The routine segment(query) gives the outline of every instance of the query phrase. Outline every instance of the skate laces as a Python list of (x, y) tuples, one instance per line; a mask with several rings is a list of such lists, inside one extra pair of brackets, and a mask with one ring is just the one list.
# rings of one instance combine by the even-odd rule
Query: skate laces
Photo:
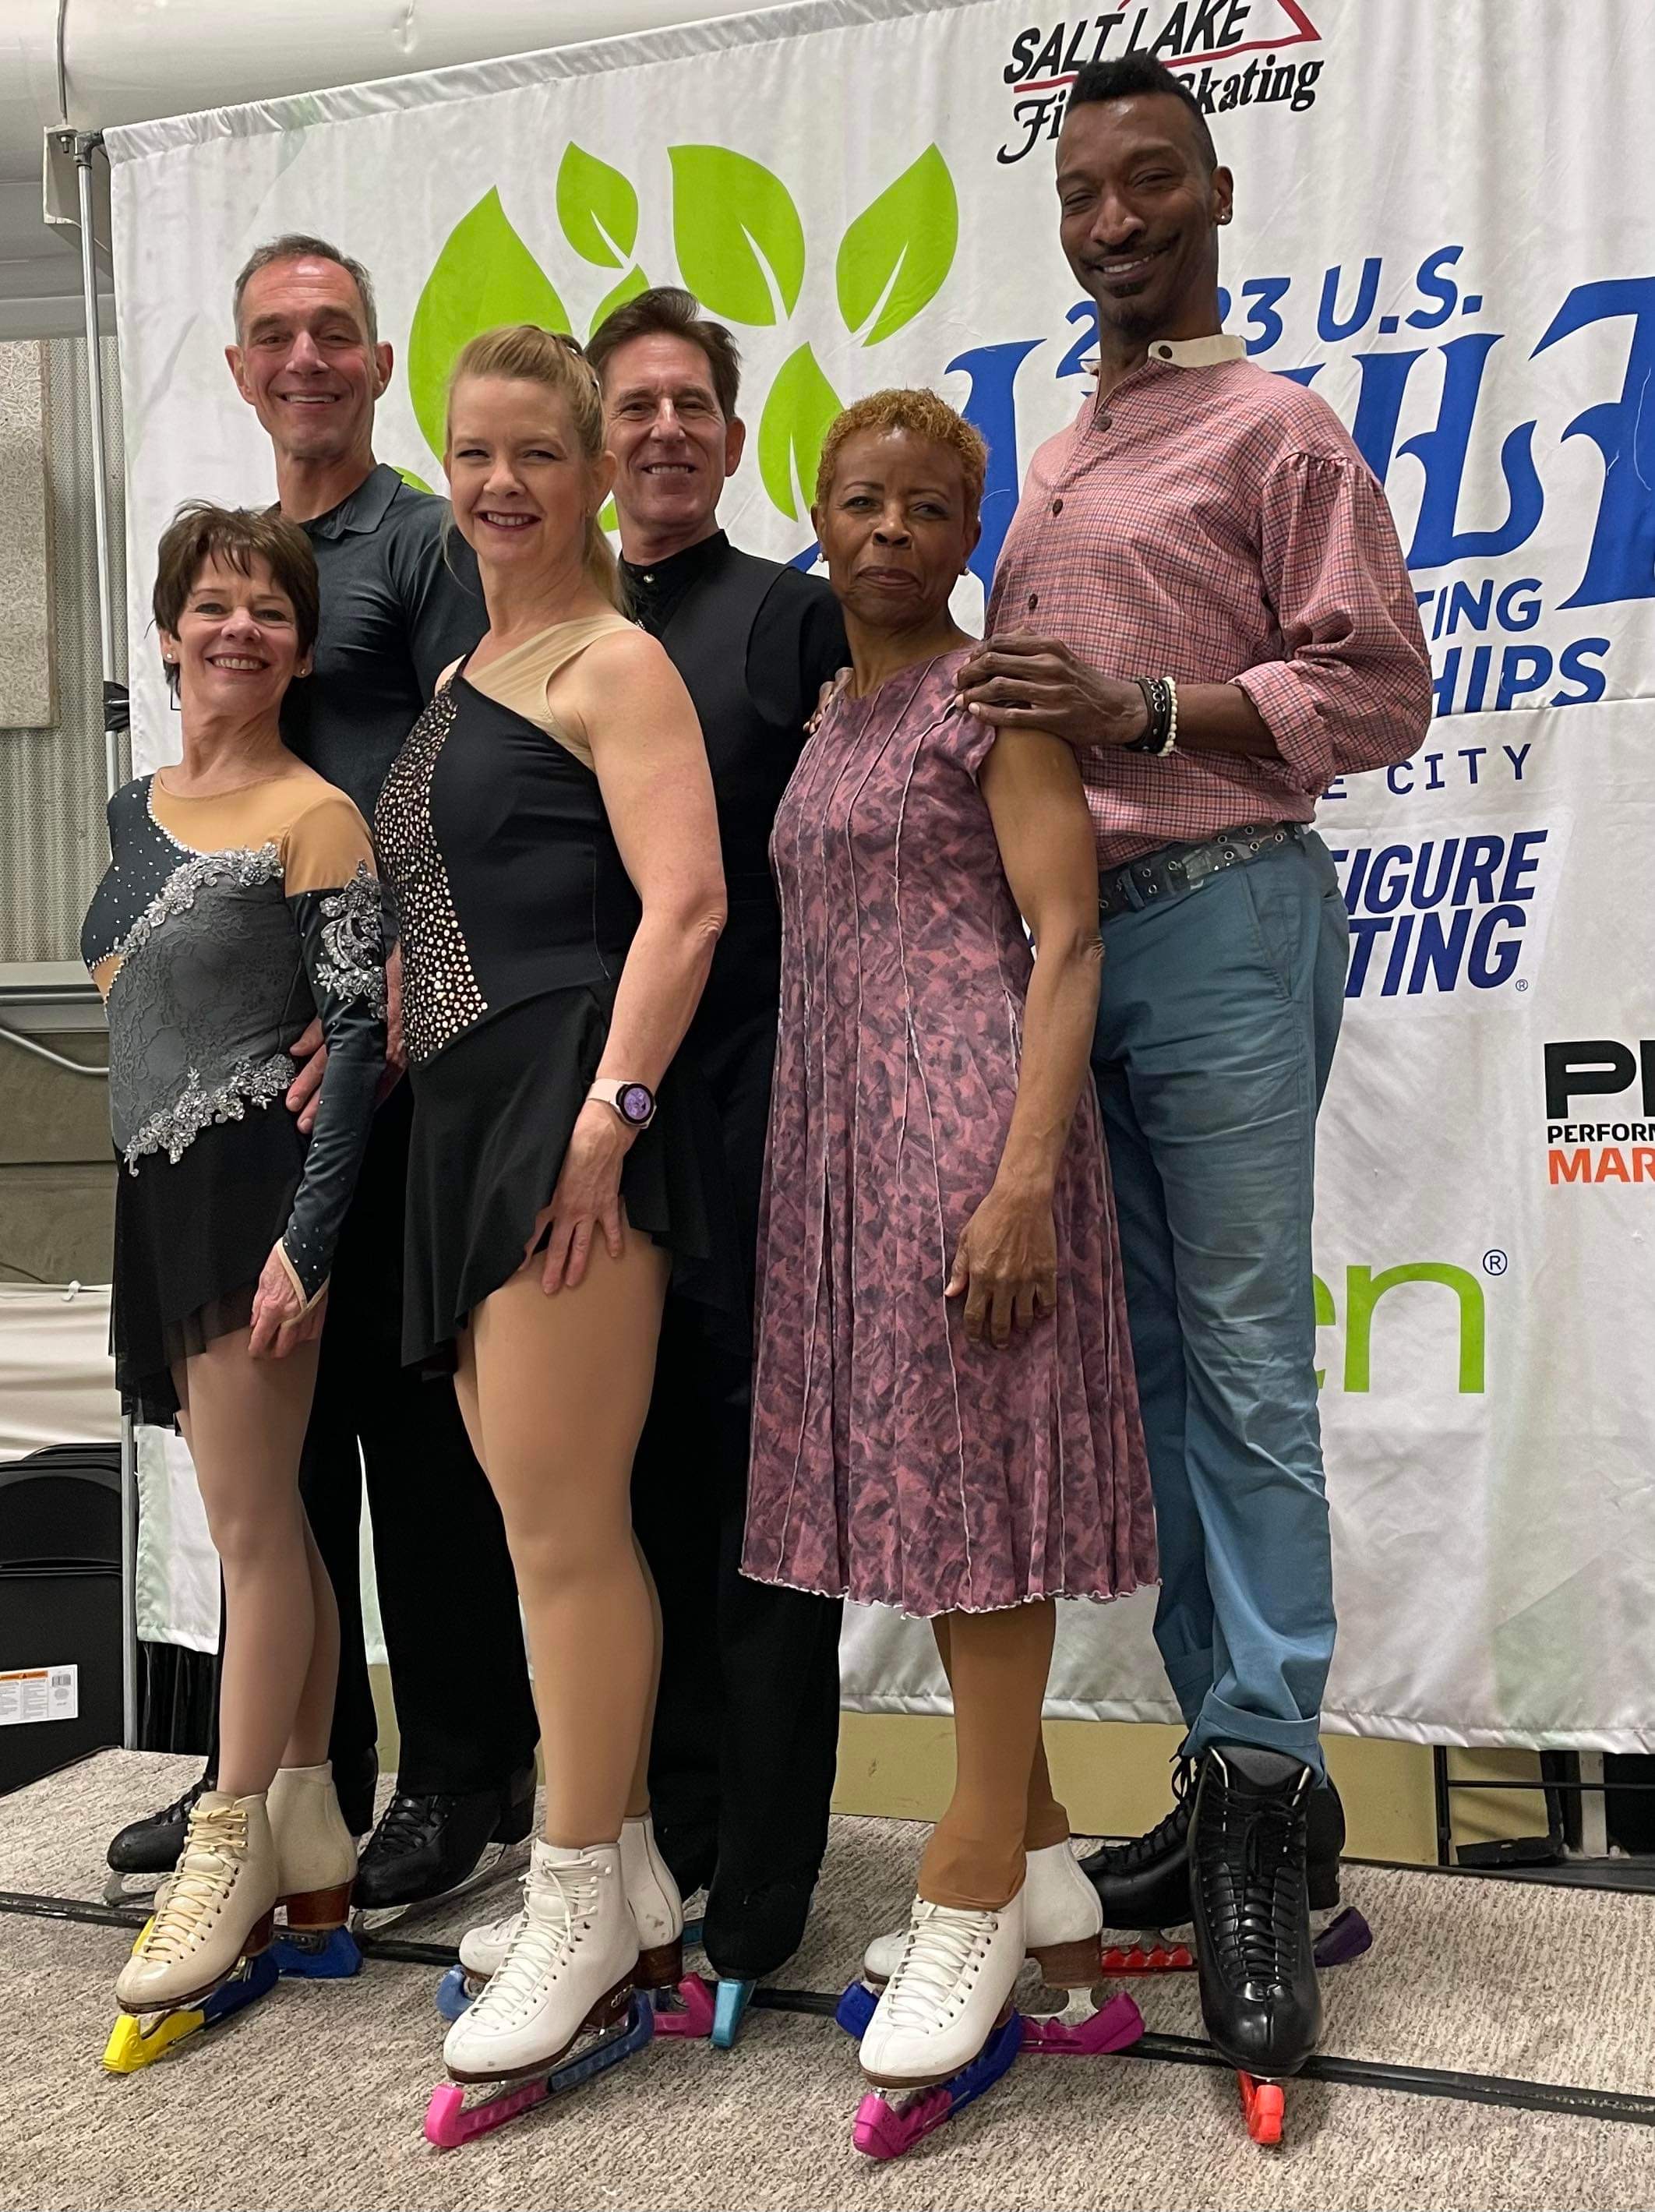
[(499, 2026), (514, 2025), (532, 2008), (546, 1984), (558, 1977), (588, 1922), (598, 1912), (605, 1870), (587, 1863), (532, 1873), (524, 1884), (525, 1903), (506, 1956), (472, 2009), (481, 2023)]
[(1241, 1797), (1226, 1788), (1222, 1808), (1223, 1857), (1216, 1878), (1229, 1893), (1229, 1931), (1242, 1978), (1247, 1982), (1278, 1985), (1292, 1979), (1299, 1931), (1294, 1883), (1304, 1861), (1302, 1798), (1297, 1794), (1293, 1799)]
[(145, 1958), (172, 1963), (185, 1954), (225, 1901), (246, 1859), (247, 1820), (245, 1809), (238, 1803), (204, 1810), (198, 1804), (191, 1813), (184, 1849), (174, 1872), (168, 1877), (144, 1947)]
[(399, 1850), (416, 1847), (425, 1840), (428, 1829), (441, 1818), (445, 1799), (438, 1795), (409, 1796), (399, 1794), (393, 1798), (376, 1829), (369, 1848)]
[(885, 1991), (885, 2013), (892, 2026), (926, 2028), (940, 2022), (958, 2008), (968, 1991), (961, 1984), (973, 1978), (998, 1923), (998, 1914), (986, 1910), (965, 1911), (920, 1901), (915, 1905), (903, 1954)]

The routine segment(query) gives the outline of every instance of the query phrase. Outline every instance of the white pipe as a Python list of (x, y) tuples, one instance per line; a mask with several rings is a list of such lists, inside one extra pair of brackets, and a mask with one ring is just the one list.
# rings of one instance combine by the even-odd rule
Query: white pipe
[[(74, 150), (77, 171), (85, 354), (89, 414), (107, 788), (112, 797), (122, 781), (119, 735), (109, 710), (113, 686), (124, 680), (125, 672), (117, 672), (103, 403), (94, 263), (92, 166), (100, 142), (95, 137), (76, 136)], [(137, 1584), (139, 1508), (135, 1427), (131, 1416), (123, 1413), (120, 1448), (122, 1726), (123, 1747), (136, 1751), (140, 1746), (139, 1664)]]
[(228, 9), (222, 0), (3, 0), (0, 46), (0, 176), (38, 174), (42, 130), (64, 126), (87, 131), (626, 34), (755, 9), (764, 0), (243, 0)]
[(113, 796), (122, 782), (119, 732), (108, 726), (110, 688), (125, 678), (115, 668), (114, 622), (103, 404), (94, 259), (92, 165), (100, 143), (96, 137), (76, 136), (75, 149), (79, 202), (84, 337), (89, 416), (101, 667), (105, 716), (106, 768), (108, 796)]

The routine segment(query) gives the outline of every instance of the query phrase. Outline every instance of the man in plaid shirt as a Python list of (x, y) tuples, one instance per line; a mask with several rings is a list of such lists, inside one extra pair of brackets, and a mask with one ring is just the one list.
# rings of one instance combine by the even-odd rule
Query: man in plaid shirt
[(1320, 2033), (1310, 1911), (1336, 1906), (1343, 1819), (1318, 1747), (1318, 1715), (1336, 1632), (1317, 1400), (1311, 1238), (1315, 1120), (1342, 1018), (1348, 921), (1328, 850), (1308, 825), (1334, 777), (1404, 759), (1421, 745), (1432, 713), (1430, 669), (1413, 593), (1384, 495), (1331, 410), (1300, 384), (1255, 368), (1220, 326), (1218, 232), (1231, 218), (1232, 181), (1183, 82), (1141, 52), (1079, 72), (1056, 150), (1061, 243), (1100, 321), (1097, 389), (1074, 424), (1035, 454), (995, 576), (985, 642), (958, 679), (970, 709), (998, 726), (1046, 728), (1077, 747), (1098, 831), (1104, 964), (1093, 1062), (1106, 1128), (1163, 1565), (1156, 1638), (1187, 1723), (1173, 1811), (1152, 1834), (1087, 1863), (1113, 1927), (1193, 1923), (1208, 2032), (1232, 2064), (1266, 2077), (1296, 2072)]

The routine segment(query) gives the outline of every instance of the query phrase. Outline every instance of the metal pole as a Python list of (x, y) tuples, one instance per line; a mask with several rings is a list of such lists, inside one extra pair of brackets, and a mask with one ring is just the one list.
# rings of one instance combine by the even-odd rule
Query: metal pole
[[(76, 133), (72, 143), (77, 179), (86, 370), (89, 416), (107, 790), (112, 797), (123, 781), (119, 730), (110, 711), (113, 690), (125, 683), (124, 672), (117, 670), (103, 402), (94, 238), (93, 162), (102, 140), (98, 134)], [(136, 1437), (132, 1419), (124, 1414), (121, 1425), (121, 1575), (123, 1746), (130, 1750), (140, 1747), (137, 1572), (138, 1518)]]
[[(106, 448), (94, 245), (93, 161), (102, 139), (96, 134), (76, 134), (73, 149), (77, 173), (85, 343), (91, 447), (102, 678), (106, 705), (109, 687), (125, 680), (115, 666), (115, 634), (109, 541), (110, 531), (106, 472)], [(106, 714), (106, 767), (108, 792), (112, 796), (122, 781), (119, 731), (109, 727)]]

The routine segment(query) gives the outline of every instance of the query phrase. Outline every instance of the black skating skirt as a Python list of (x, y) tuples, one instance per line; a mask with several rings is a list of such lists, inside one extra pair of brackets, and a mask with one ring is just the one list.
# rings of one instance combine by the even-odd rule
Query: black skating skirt
[[(548, 993), (503, 1009), (464, 1033), (434, 1060), (411, 1070), (414, 1103), (406, 1233), (403, 1358), (436, 1374), (453, 1369), (455, 1340), (472, 1309), (520, 1269), (537, 1215), (551, 1198), (570, 1137), (606, 1043), (614, 986), (581, 984)], [(751, 1328), (717, 1109), (693, 1057), (681, 1051), (660, 1085), (654, 1121), (636, 1139), (623, 1164), (621, 1190), (629, 1223), (670, 1253), (672, 1291), (705, 1307), (714, 1339), (741, 1358), (751, 1355)]]
[(133, 1170), (118, 1161), (111, 1340), (123, 1409), (146, 1424), (175, 1426), (179, 1404), (171, 1367), (221, 1336), (249, 1326), (256, 1285), (273, 1247), (286, 1228), (302, 1169), (306, 1140), (280, 1100), (265, 1107), (249, 1107), (244, 1119), (210, 1126), (197, 1136), (174, 1164), (164, 1152), (143, 1156)]

